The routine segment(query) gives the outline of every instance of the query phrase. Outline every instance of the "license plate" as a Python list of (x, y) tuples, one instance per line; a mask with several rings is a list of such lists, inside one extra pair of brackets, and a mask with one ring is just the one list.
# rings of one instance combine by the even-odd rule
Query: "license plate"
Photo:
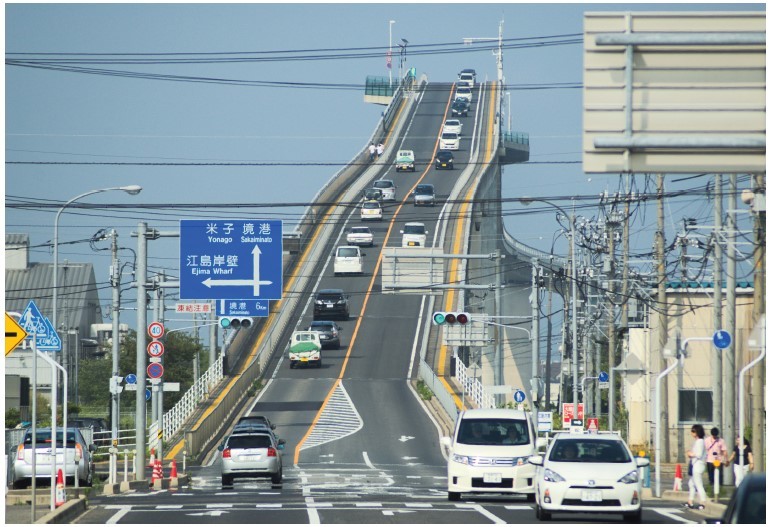
[(307, 358), (301, 358), (300, 361), (303, 362), (308, 362), (309, 359)]
[(485, 473), (483, 476), (483, 482), (486, 483), (501, 483), (502, 481), (502, 474), (500, 473)]
[(588, 502), (598, 502), (602, 501), (602, 494), (601, 490), (589, 490), (587, 491), (583, 491), (582, 494), (581, 501)]
[(445, 163), (441, 163), (442, 168), (443, 167), (445, 167), (448, 165)]
[(408, 242), (408, 246), (418, 246), (420, 245), (416, 242), (411, 241), (413, 242)]
[(242, 455), (238, 457), (240, 461), (256, 461), (260, 459), (260, 455)]
[(328, 308), (332, 308), (333, 306), (333, 304), (329, 303), (328, 303), (324, 305)]

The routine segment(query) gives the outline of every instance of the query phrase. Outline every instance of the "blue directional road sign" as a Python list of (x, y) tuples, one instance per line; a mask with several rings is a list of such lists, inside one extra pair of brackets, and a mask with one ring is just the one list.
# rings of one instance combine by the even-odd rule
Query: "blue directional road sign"
[(598, 380), (601, 382), (608, 382), (609, 380), (609, 376), (607, 372), (602, 371), (599, 373)]
[(526, 397), (525, 392), (521, 390), (516, 390), (513, 395), (514, 399), (515, 402), (520, 403), (524, 402), (524, 401)]
[(151, 400), (152, 394), (152, 392), (150, 388), (146, 388), (145, 395), (146, 401), (147, 401)]
[(218, 300), (216, 303), (216, 316), (221, 317), (267, 317), (269, 314), (269, 301), (265, 300), (231, 299), (226, 300)]
[(727, 331), (719, 330), (714, 333), (713, 338), (713, 342), (715, 347), (719, 349), (725, 349), (731, 346), (732, 340), (731, 334)]
[(39, 351), (61, 351), (61, 340), (50, 321), (45, 317), (41, 313), (34, 301), (30, 301), (21, 315), (19, 323), (22, 328), (28, 333), (28, 339), (31, 339), (33, 335), (36, 335), (36, 346)]
[(281, 300), (283, 286), (282, 277), (283, 256), (282, 221), (249, 219), (245, 220), (180, 220), (180, 299), (250, 299)]
[(128, 384), (136, 384), (137, 380), (137, 378), (135, 374), (132, 373), (127, 375), (126, 374), (125, 381)]

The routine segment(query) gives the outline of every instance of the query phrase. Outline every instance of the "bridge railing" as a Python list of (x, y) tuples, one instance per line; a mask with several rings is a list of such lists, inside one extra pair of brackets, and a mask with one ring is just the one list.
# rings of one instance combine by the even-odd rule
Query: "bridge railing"
[(456, 379), (465, 390), (465, 394), (476, 404), (478, 408), (483, 408), (487, 409), (496, 408), (495, 397), (485, 391), (483, 385), (478, 378), (471, 377), (468, 373), (468, 369), (462, 361), (458, 359), (456, 362)]
[(165, 437), (172, 437), (195, 411), (201, 401), (208, 397), (208, 395), (219, 383), (223, 377), (223, 356), (220, 354), (217, 359), (199, 378), (176, 404), (167, 412), (163, 416), (163, 429)]

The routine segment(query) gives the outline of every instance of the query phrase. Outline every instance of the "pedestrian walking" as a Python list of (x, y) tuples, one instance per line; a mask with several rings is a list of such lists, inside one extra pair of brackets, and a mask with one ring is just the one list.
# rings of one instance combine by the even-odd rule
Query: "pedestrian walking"
[[(754, 459), (752, 450), (747, 438), (743, 438), (744, 446), (740, 448), (740, 438), (736, 438), (736, 443), (733, 451), (727, 463), (733, 463), (733, 467), (735, 478), (735, 487), (737, 488), (748, 473), (754, 469)], [(743, 458), (743, 466), (741, 466), (741, 455)]]
[[(704, 440), (705, 434), (703, 426), (699, 424), (696, 424), (691, 427), (691, 431), (694, 441), (692, 447), (687, 453), (690, 462), (688, 472), (690, 476), (688, 483), (689, 492), (688, 501), (685, 505), (686, 508), (704, 510), (707, 498), (703, 482), (703, 474), (706, 470), (706, 463), (707, 453)], [(700, 503), (697, 507), (692, 504), (697, 490)]]
[(376, 147), (374, 143), (372, 142), (369, 147), (370, 159), (370, 161), (374, 161), (376, 153)]
[[(707, 462), (708, 478), (711, 485), (714, 485), (714, 479), (715, 470), (714, 461), (718, 459), (721, 465), (727, 463), (727, 449), (726, 444), (723, 438), (719, 437), (719, 428), (713, 427), (710, 431), (710, 436), (704, 440), (707, 452)], [(723, 479), (723, 470), (719, 470), (719, 484), (722, 485)]]
[(384, 145), (381, 143), (379, 143), (376, 147), (377, 159), (378, 159), (383, 155), (384, 151)]

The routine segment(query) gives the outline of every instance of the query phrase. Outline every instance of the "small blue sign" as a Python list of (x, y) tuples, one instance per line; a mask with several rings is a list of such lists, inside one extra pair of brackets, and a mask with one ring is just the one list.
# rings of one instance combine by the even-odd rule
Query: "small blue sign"
[(145, 395), (146, 401), (150, 401), (152, 396), (152, 392), (150, 388), (146, 388)]
[(220, 317), (224, 316), (235, 317), (267, 317), (269, 314), (269, 300), (239, 299), (231, 299), (225, 300), (223, 299), (216, 302), (216, 315)]
[(721, 330), (717, 330), (713, 336), (713, 342), (715, 347), (719, 349), (724, 349), (729, 348), (732, 342), (731, 334), (727, 331)]
[(128, 384), (136, 384), (137, 380), (137, 378), (135, 374), (132, 373), (125, 376), (125, 382)]
[(609, 376), (607, 372), (602, 371), (599, 373), (598, 380), (601, 382), (608, 382), (609, 380)]
[(213, 220), (180, 220), (180, 299), (242, 299), (281, 300), (283, 287), (283, 226), (280, 220)]
[(19, 322), (20, 326), (28, 333), (28, 339), (32, 339), (34, 334), (36, 337), (36, 348), (40, 351), (61, 351), (61, 339), (48, 318), (44, 317), (34, 302), (30, 301), (25, 309), (22, 313)]
[(526, 398), (525, 392), (519, 389), (514, 392), (514, 401), (518, 403), (523, 403)]

